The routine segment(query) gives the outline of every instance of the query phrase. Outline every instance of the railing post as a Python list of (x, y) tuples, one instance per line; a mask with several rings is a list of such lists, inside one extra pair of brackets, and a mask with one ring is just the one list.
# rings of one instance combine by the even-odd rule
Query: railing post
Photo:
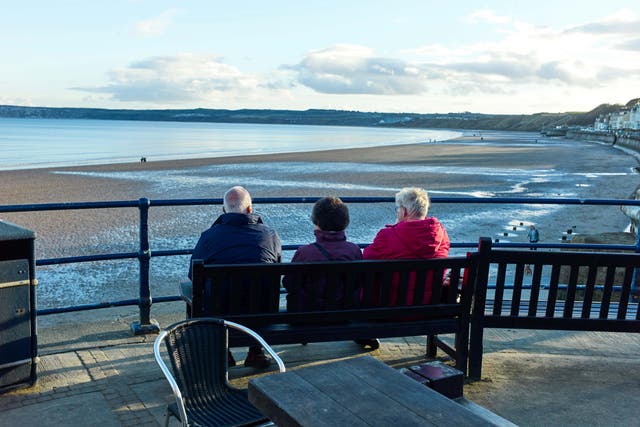
[(469, 349), (469, 378), (476, 380), (481, 380), (483, 349), (483, 341), (484, 315), (488, 283), (490, 254), (492, 249), (492, 243), (491, 238), (485, 237), (479, 238), (479, 245), (478, 249), (479, 255), (479, 263), (477, 271), (476, 284), (474, 292), (473, 305), (471, 319), (471, 327)]
[[(631, 286), (631, 292), (630, 294), (632, 301), (636, 302), (640, 300), (640, 289), (637, 285), (638, 267), (634, 271)], [(635, 252), (640, 254), (640, 230), (636, 230), (637, 235), (636, 236)]]
[(131, 323), (131, 331), (135, 335), (158, 333), (160, 329), (158, 322), (150, 318), (150, 309), (152, 304), (152, 300), (150, 292), (150, 260), (151, 256), (148, 227), (148, 217), (150, 204), (150, 200), (146, 198), (140, 198), (138, 205), (140, 217), (140, 229), (139, 233), (140, 237), (138, 257), (140, 270), (139, 279), (139, 299), (140, 321)]

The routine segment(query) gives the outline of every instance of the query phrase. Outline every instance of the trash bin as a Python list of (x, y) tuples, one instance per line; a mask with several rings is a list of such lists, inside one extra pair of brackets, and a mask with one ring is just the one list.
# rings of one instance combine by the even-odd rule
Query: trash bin
[(8, 391), (18, 387), (33, 385), (36, 381), (37, 365), (36, 300), (35, 287), (36, 283), (35, 272), (35, 253), (34, 249), (35, 233), (29, 230), (8, 222), (0, 220), (0, 392)]

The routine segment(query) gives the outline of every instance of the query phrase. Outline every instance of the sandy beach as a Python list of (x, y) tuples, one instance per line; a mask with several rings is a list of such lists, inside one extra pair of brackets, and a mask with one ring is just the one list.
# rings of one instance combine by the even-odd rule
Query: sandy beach
[[(231, 185), (244, 185), (256, 197), (287, 196), (391, 196), (403, 186), (421, 186), (430, 191), (432, 197), (483, 195), (506, 197), (627, 198), (638, 184), (638, 176), (633, 169), (638, 163), (635, 157), (606, 144), (545, 138), (533, 133), (483, 132), (483, 137), (469, 136), (446, 142), (284, 154), (166, 161), (153, 161), (106, 165), (8, 171), (0, 171), (1, 192), (0, 205), (118, 200), (196, 198), (218, 198)], [(453, 241), (475, 241), (482, 235), (499, 236), (521, 222), (535, 222), (541, 230), (543, 241), (558, 242), (564, 230), (575, 225), (578, 233), (622, 231), (629, 222), (617, 207), (574, 206), (565, 208), (434, 204), (430, 212), (445, 224)], [(37, 231), (37, 258), (47, 258), (119, 251), (137, 251), (137, 209), (106, 209), (102, 210), (0, 214), (0, 218)], [(191, 248), (199, 235), (220, 212), (218, 206), (183, 208), (154, 208), (150, 213), (152, 249)], [(284, 244), (302, 244), (310, 240), (309, 206), (258, 206), (257, 211), (279, 231)], [(347, 234), (355, 242), (370, 242), (377, 230), (394, 219), (393, 206), (351, 206), (352, 222)], [(118, 280), (131, 296), (137, 293), (135, 273), (131, 276), (131, 267), (124, 266), (98, 276), (90, 286), (97, 295), (105, 284)], [(174, 257), (152, 280), (163, 292), (173, 293), (174, 284), (188, 260)], [(53, 282), (68, 281), (69, 275), (88, 275), (90, 266), (83, 266), (71, 274), (66, 269), (43, 271)], [(513, 241), (524, 241), (525, 233), (520, 230), (504, 238)], [(166, 270), (177, 270), (167, 276)]]

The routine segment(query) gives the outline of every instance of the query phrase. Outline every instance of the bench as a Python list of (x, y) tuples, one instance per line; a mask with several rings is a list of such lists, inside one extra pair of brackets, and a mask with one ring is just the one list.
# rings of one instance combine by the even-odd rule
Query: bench
[[(438, 346), (456, 360), (456, 368), (467, 373), (469, 324), (471, 304), (479, 258), (479, 252), (474, 252), (465, 257), (453, 257), (424, 260), (373, 260), (262, 264), (236, 264), (230, 265), (206, 264), (200, 260), (193, 260), (193, 295), (187, 309), (193, 317), (218, 317), (248, 326), (262, 336), (271, 345), (427, 335), (426, 353), (430, 357), (435, 357)], [(326, 282), (325, 301), (342, 301), (322, 311), (286, 312), (280, 305), (281, 278), (286, 275), (295, 280), (323, 277)], [(397, 285), (398, 301), (408, 301), (410, 283), (414, 284), (412, 305), (390, 306), (391, 287)], [(230, 346), (246, 346), (254, 343), (241, 336), (230, 336)], [(423, 304), (422, 297), (426, 282), (432, 286), (432, 303)], [(437, 334), (456, 334), (454, 346), (448, 345), (437, 338)], [(450, 283), (462, 286), (446, 286), (445, 273)]]
[(479, 263), (471, 326), (469, 376), (475, 380), (481, 377), (483, 328), (507, 328), (623, 332), (640, 332), (640, 320), (639, 303), (633, 298), (635, 270), (640, 267), (640, 254), (634, 253), (511, 250), (491, 248), (491, 240), (485, 239), (484, 245), (491, 249), (482, 253)]

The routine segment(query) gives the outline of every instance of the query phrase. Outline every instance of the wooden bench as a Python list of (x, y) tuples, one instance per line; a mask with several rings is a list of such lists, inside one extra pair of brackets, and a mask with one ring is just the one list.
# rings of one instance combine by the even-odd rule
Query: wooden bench
[[(267, 264), (242, 264), (228, 265), (206, 264), (199, 260), (193, 260), (193, 295), (190, 310), (193, 317), (219, 317), (245, 325), (255, 330), (271, 345), (427, 335), (427, 355), (434, 358), (438, 347), (456, 359), (456, 368), (467, 373), (470, 310), (479, 256), (477, 251), (466, 256), (424, 260), (344, 261)], [(280, 306), (280, 292), (281, 278), (286, 275), (295, 280), (323, 277), (327, 283), (325, 297), (327, 301), (340, 300), (339, 294), (345, 296), (340, 304), (323, 311), (285, 312)], [(415, 305), (389, 306), (392, 285), (397, 285), (398, 299), (406, 302), (411, 282), (415, 283), (413, 293)], [(432, 303), (422, 305), (422, 297), (427, 281), (432, 285)], [(437, 334), (457, 334), (453, 348), (436, 338)], [(253, 344), (243, 337), (230, 336), (230, 346), (242, 346)], [(464, 286), (443, 286), (445, 273), (449, 276), (450, 283), (458, 284), (464, 282)]]
[[(632, 253), (590, 252), (492, 249), (483, 253), (479, 262), (471, 330), (469, 376), (478, 380), (481, 375), (483, 328), (507, 328), (627, 332), (640, 332), (640, 315), (638, 301), (633, 299), (632, 288), (636, 269), (640, 267), (640, 254)], [(484, 245), (490, 247), (490, 240), (486, 239)], [(527, 274), (527, 265), (531, 272)]]

